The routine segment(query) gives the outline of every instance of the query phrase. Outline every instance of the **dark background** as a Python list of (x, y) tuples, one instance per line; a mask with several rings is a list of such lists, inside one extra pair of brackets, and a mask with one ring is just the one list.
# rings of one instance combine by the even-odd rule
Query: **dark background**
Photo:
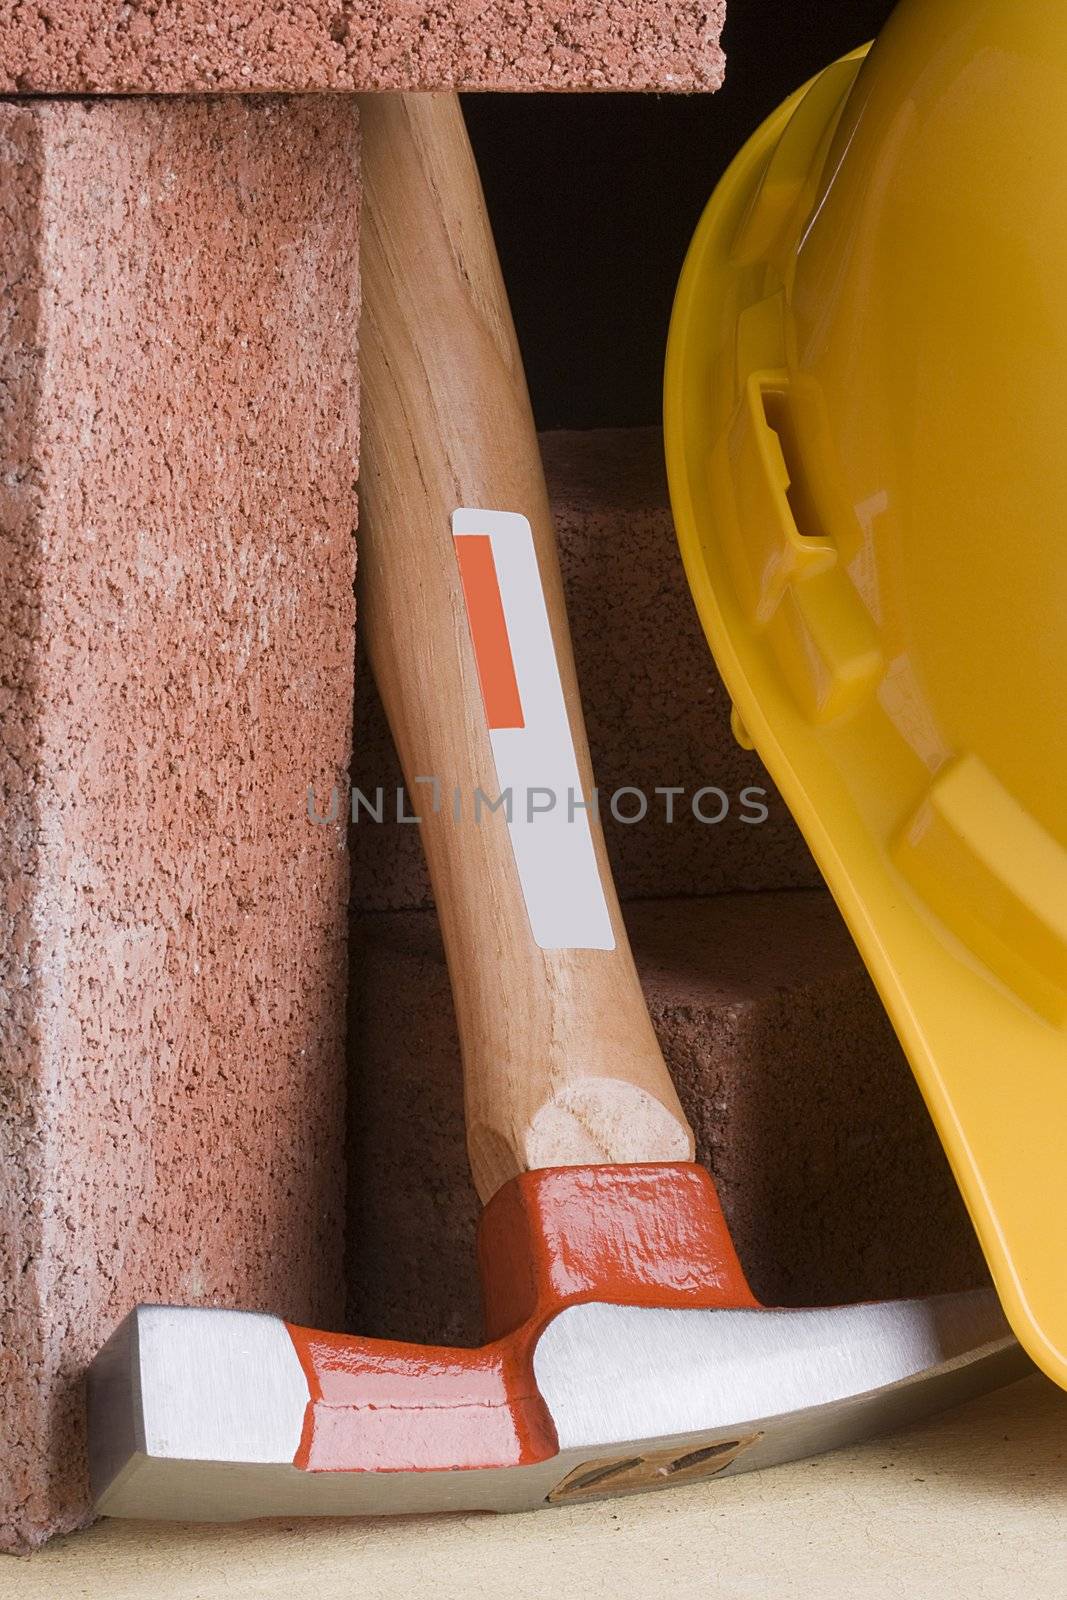
[(482, 176), (540, 428), (649, 424), (659, 421), (661, 368), (673, 290), (689, 239), (714, 184), (750, 132), (791, 92), (822, 67), (875, 34), (893, 6), (889, 0), (729, 0), (724, 42), (728, 60), (725, 86), (715, 95), (677, 96), (609, 94), (467, 95), (463, 104)]

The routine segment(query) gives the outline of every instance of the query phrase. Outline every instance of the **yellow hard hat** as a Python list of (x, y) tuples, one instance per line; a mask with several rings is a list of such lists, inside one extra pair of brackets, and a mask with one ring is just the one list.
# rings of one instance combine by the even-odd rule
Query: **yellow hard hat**
[(683, 556), (703, 624), (735, 707), (735, 729), (756, 747), (799, 822), (880, 990), (953, 1166), (1009, 1317), (1023, 1345), (1052, 1378), (1067, 1387), (1067, 18), (1047, 0), (904, 0), (874, 46), (832, 65), (763, 124), (726, 173), (702, 218), (679, 284), (667, 353), (665, 431), (672, 500)]

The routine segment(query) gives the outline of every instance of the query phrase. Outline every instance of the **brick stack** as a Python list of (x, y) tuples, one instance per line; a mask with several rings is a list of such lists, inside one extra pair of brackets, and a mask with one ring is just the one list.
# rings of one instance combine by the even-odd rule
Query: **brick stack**
[(338, 1325), (341, 1313), (348, 872), (341, 828), (308, 823), (305, 792), (344, 781), (351, 743), (357, 376), (359, 158), (356, 110), (351, 89), (715, 89), (722, 77), (720, 4), (413, 4), (408, 0), (231, 0), (115, 6), (110, 0), (28, 1), (1, 9), (0, 107), (0, 609), (0, 767), (3, 789), (0, 907), (0, 1548), (23, 1549), (87, 1515), (81, 1370), (111, 1327), (138, 1299), (269, 1307), (301, 1320)]

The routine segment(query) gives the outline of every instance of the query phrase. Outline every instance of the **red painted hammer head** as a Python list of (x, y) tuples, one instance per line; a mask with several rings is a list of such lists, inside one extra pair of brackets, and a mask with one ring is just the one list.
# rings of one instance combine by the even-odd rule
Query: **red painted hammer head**
[(991, 1292), (812, 1310), (763, 1310), (747, 1288), (709, 1177), (693, 1164), (537, 1170), (507, 1183), (484, 1211), (478, 1243), (490, 1342), (475, 1350), (408, 1345), (294, 1328), (274, 1317), (227, 1311), (142, 1307), (128, 1318), (95, 1362), (90, 1383), (92, 1470), (98, 1510), (110, 1515), (205, 1520), (304, 1514), (368, 1514), (455, 1509), (511, 1510), (684, 1482), (812, 1454), (937, 1409), (1027, 1369)]

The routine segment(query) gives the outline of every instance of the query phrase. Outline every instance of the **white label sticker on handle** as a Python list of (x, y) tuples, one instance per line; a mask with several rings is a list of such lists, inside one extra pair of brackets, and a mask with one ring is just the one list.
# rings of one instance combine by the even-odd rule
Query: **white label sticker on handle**
[(511, 798), (505, 808), (514, 858), (535, 942), (543, 949), (615, 949), (615, 941), (585, 805), (530, 525), (524, 515), (459, 507), (452, 515), (452, 529), (495, 764), (499, 795)]

